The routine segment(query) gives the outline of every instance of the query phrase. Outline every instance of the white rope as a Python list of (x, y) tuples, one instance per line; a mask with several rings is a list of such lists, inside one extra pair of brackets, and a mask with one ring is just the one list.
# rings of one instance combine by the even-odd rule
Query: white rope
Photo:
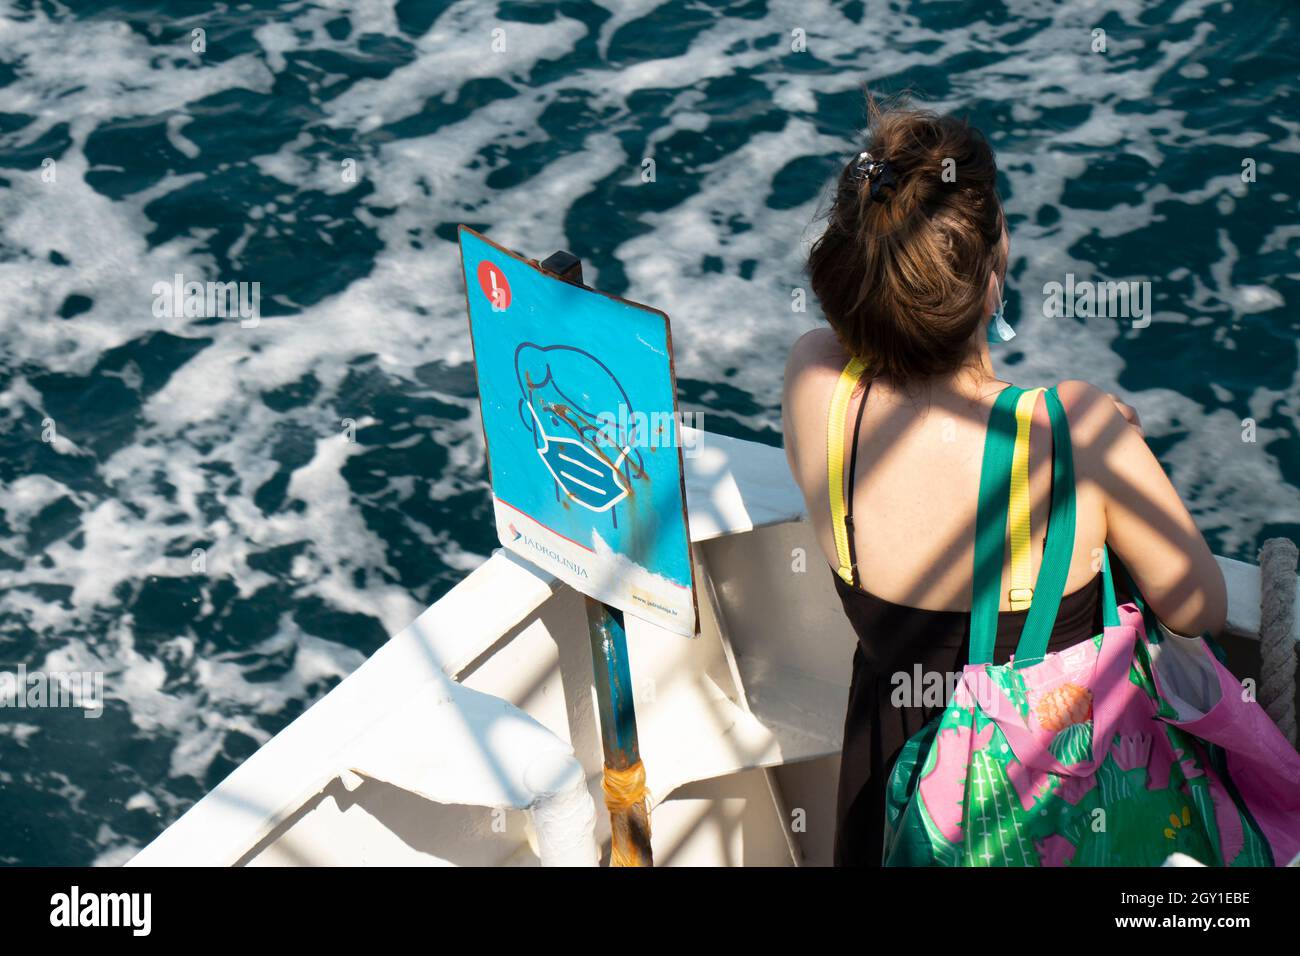
[(1274, 538), (1265, 542), (1260, 552), (1261, 608), (1260, 620), (1261, 670), (1260, 704), (1294, 747), (1297, 743), (1296, 684), (1297, 647), (1294, 635), (1296, 579), (1298, 552), (1295, 544), (1286, 538)]

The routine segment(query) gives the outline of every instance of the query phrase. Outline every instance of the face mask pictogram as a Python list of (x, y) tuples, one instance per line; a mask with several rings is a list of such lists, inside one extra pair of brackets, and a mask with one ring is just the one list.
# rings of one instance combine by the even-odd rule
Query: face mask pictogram
[(621, 447), (618, 455), (612, 462), (579, 438), (548, 435), (534, 407), (529, 402), (528, 407), (537, 425), (537, 433), (544, 441), (537, 452), (556, 481), (570, 499), (594, 512), (606, 511), (628, 495), (628, 487), (620, 469), (629, 453), (629, 447)]

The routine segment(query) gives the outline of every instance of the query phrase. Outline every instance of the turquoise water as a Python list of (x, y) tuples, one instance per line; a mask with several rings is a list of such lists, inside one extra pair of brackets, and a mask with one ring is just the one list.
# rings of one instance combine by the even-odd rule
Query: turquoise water
[[(1217, 552), (1249, 559), (1266, 536), (1300, 536), (1296, 310), (1300, 279), (1300, 60), (1294, 3), (802, 2), (336, 3), (0, 3), (0, 669), (102, 670), (107, 701), (98, 721), (70, 709), (0, 710), (0, 860), (13, 864), (120, 863), (488, 555), (494, 544), (454, 232), (461, 221), (531, 257), (566, 248), (583, 258), (588, 283), (670, 313), (683, 410), (703, 413), (705, 428), (778, 445), (780, 375), (788, 343), (820, 319), (790, 308), (826, 181), (858, 146), (863, 81), (884, 92), (910, 88), (937, 110), (967, 110), (998, 150), (1013, 242), (1007, 313), (1020, 335), (999, 353), (1023, 385), (1081, 377), (1124, 396), (1141, 411), (1152, 444)], [(1156, 304), (1150, 326), (1042, 316), (1041, 287), (1070, 273), (1081, 279), (1151, 281)], [(261, 322), (154, 314), (155, 283), (186, 280), (260, 282)], [(655, 160), (655, 182), (641, 183), (642, 159)], [(1241, 182), (1245, 159), (1255, 160), (1256, 182)]]

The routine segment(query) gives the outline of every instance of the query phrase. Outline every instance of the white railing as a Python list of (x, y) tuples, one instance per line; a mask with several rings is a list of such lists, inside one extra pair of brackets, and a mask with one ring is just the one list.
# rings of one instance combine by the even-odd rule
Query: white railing
[(595, 865), (599, 856), (594, 837), (595, 811), (582, 767), (569, 744), (510, 702), (457, 684), (453, 676), (550, 597), (550, 586), (512, 558), (499, 552), (397, 635), (303, 715), (270, 740), (133, 859), (128, 865), (234, 865), (336, 778), (352, 791), (366, 778), (385, 782), (439, 803), (530, 811), (543, 865)]
[[(269, 741), (138, 855), (132, 863), (164, 865), (231, 865), (244, 859), (335, 778), (352, 790), (365, 779), (382, 780), (438, 803), (529, 810), (542, 863), (595, 863), (593, 824), (596, 813), (583, 770), (568, 743), (505, 700), (458, 685), (455, 680), (517, 628), (536, 618), (560, 585), (549, 574), (500, 549), (308, 711)], [(687, 458), (686, 482), (692, 541), (696, 542), (806, 519), (802, 497), (790, 477), (782, 449), (706, 433), (693, 435), (699, 453)], [(801, 759), (836, 752), (838, 712), (818, 739), (787, 741), (746, 709), (731, 716), (729, 744), (748, 727), (746, 758), (723, 767), (702, 762), (686, 771), (679, 744), (673, 761), (654, 764), (659, 770), (675, 769), (693, 780), (775, 762), (802, 746)], [(1259, 640), (1261, 577), (1258, 566), (1219, 557), (1228, 590), (1228, 630), (1235, 635)], [(1300, 624), (1291, 617), (1291, 642), (1300, 641)], [(794, 691), (783, 683), (774, 693), (786, 700)]]

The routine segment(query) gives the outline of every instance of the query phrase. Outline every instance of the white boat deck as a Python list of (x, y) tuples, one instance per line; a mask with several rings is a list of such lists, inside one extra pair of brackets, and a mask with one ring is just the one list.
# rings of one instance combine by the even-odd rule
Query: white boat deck
[[(608, 821), (599, 797), (601, 754), (582, 597), (528, 562), (500, 550), (211, 791), (131, 862), (136, 865), (324, 864), (537, 865), (537, 837), (526, 810), (537, 797), (527, 763), (540, 754), (576, 755), (597, 805), (597, 839), (608, 840)], [(699, 591), (701, 635), (687, 639), (628, 616), (627, 633), (642, 756), (652, 797), (655, 864), (817, 864), (829, 862), (835, 779), (854, 636), (842, 614), (781, 449), (700, 432), (698, 455), (686, 458), (688, 507)], [(1229, 632), (1254, 638), (1259, 627), (1259, 573), (1255, 566), (1220, 558), (1230, 592)], [(809, 571), (792, 571), (791, 554), (804, 547)]]

